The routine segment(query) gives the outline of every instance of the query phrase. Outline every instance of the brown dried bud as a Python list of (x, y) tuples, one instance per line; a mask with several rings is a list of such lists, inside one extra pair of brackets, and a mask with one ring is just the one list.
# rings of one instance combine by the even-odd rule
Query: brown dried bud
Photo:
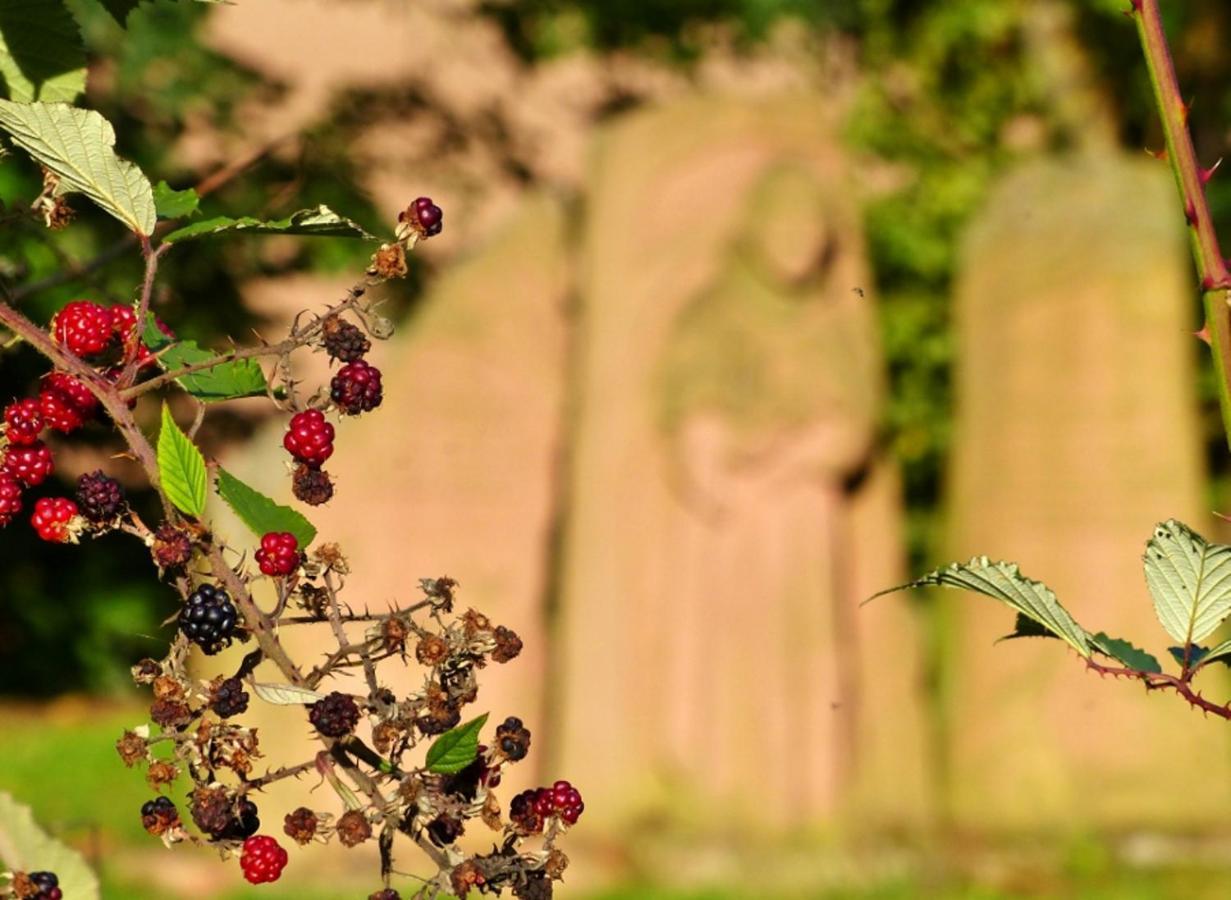
[(156, 700), (151, 706), (150, 713), (151, 719), (156, 723), (165, 728), (174, 728), (189, 723), (192, 718), (192, 713), (187, 704), (179, 700), (169, 699)]
[(284, 817), (284, 833), (301, 845), (306, 845), (314, 838), (317, 832), (319, 821), (317, 816), (312, 810), (305, 807), (299, 807)]
[(156, 532), (151, 550), (154, 561), (162, 569), (177, 569), (187, 564), (191, 559), (193, 548), (193, 542), (190, 534), (170, 523), (163, 523)]
[(551, 900), (553, 893), (553, 882), (542, 870), (533, 870), (526, 873), (525, 881), (513, 886), (513, 895), (521, 900)]
[(391, 751), (394, 744), (402, 734), (402, 729), (392, 722), (384, 721), (375, 726), (372, 733), (373, 745), (378, 752), (386, 755)]
[(67, 227), (74, 220), (76, 213), (64, 196), (53, 198), (43, 206), (43, 216), (46, 227), (51, 230), (61, 230)]
[(202, 832), (211, 835), (223, 834), (233, 820), (233, 804), (225, 789), (217, 788), (200, 787), (193, 791), (190, 810), (193, 821)]
[(301, 464), (295, 470), (292, 477), (292, 490), (295, 497), (301, 501), (313, 506), (323, 505), (332, 499), (334, 491), (333, 483), (329, 475), (321, 469), (314, 468), (306, 464)]
[(471, 608), (462, 616), (463, 626), (467, 639), (472, 640), (481, 634), (491, 631), (492, 626), (489, 619), (483, 614)]
[(372, 258), (371, 271), (383, 278), (388, 279), (403, 278), (408, 272), (405, 250), (401, 244), (382, 244)]
[(430, 736), (441, 734), (457, 726), (461, 720), (460, 710), (455, 707), (447, 707), (443, 709), (430, 711), (416, 720), (416, 725), (423, 735)]
[(427, 635), (418, 642), (415, 651), (416, 660), (421, 664), (428, 666), (435, 666), (447, 658), (449, 650), (447, 642), (442, 638), (436, 635)]
[(348, 562), (342, 554), (339, 545), (335, 543), (327, 543), (319, 546), (312, 554), (315, 559), (328, 568), (339, 574), (345, 575), (350, 573)]
[(158, 760), (151, 763), (147, 771), (147, 781), (151, 788), (158, 790), (161, 785), (172, 783), (180, 774), (177, 767), (171, 763), (163, 760)]
[(155, 698), (161, 700), (180, 700), (184, 698), (185, 692), (183, 685), (176, 679), (169, 676), (161, 675), (154, 679), (152, 690)]
[(490, 657), (497, 663), (505, 663), (517, 657), (523, 648), (523, 642), (515, 632), (503, 626), (499, 626), (495, 629), (494, 636), (496, 646)]
[(454, 894), (460, 897), (466, 897), (471, 887), (484, 884), (486, 880), (482, 871), (474, 860), (466, 860), (455, 867), (451, 873), (450, 878)]
[(11, 886), (15, 896), (21, 900), (32, 900), (32, 898), (37, 898), (42, 894), (42, 889), (31, 881), (26, 873), (20, 871), (13, 873), (13, 881)]
[(181, 824), (177, 808), (169, 798), (160, 796), (144, 804), (141, 809), (141, 819), (143, 827), (148, 833), (154, 836), (160, 836), (173, 829), (179, 828)]
[(135, 683), (141, 685), (150, 685), (162, 672), (161, 664), (154, 660), (146, 658), (142, 660), (131, 668), (131, 674)]
[(503, 826), (501, 816), (501, 806), (499, 801), (495, 794), (489, 791), (484, 802), (480, 815), (484, 824), (494, 831), (500, 831)]
[(560, 880), (569, 863), (568, 857), (561, 851), (557, 849), (553, 849), (549, 854), (544, 866), (543, 870), (552, 880)]
[(327, 590), (318, 586), (306, 583), (300, 585), (299, 590), (301, 607), (314, 616), (322, 619), (328, 617), (329, 597)]
[(122, 736), (116, 743), (116, 750), (126, 766), (131, 767), (137, 762), (146, 759), (148, 752), (148, 745), (145, 739), (130, 731), (125, 731)]
[(446, 576), (435, 579), (422, 579), (420, 583), (428, 598), (436, 608), (446, 612), (452, 612), (456, 589), (459, 584), (452, 578)]
[(409, 629), (406, 623), (395, 615), (382, 622), (381, 631), (385, 649), (389, 653), (400, 650), (404, 651), (407, 638), (409, 634)]
[(371, 826), (363, 812), (359, 810), (350, 810), (342, 815), (336, 823), (335, 830), (341, 843), (347, 847), (353, 847), (369, 839), (372, 833)]

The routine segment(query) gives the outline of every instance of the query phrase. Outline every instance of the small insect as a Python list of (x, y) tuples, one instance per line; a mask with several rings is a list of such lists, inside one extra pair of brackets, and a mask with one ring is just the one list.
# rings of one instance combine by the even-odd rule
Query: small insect
[(851, 290), (855, 293), (861, 298), (865, 296), (865, 290), (861, 287), (853, 287)]

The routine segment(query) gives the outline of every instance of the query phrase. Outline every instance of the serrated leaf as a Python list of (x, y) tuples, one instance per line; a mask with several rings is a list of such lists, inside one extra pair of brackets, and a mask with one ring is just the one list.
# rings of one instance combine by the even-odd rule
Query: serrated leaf
[(9, 794), (0, 791), (0, 871), (52, 871), (58, 876), (60, 888), (65, 898), (79, 898), (83, 900), (98, 900), (100, 893), (98, 881), (80, 854), (46, 834), (36, 823), (29, 808), (19, 803)]
[(1095, 649), (1103, 654), (1119, 661), (1129, 668), (1139, 671), (1155, 673), (1162, 673), (1162, 668), (1156, 657), (1124, 640), (1110, 637), (1104, 631), (1090, 636), (1090, 643)]
[(154, 199), (157, 216), (164, 219), (174, 219), (186, 217), (197, 211), (200, 199), (194, 189), (175, 190), (170, 187), (165, 180), (159, 182), (154, 188)]
[(1201, 658), (1199, 665), (1203, 667), (1212, 663), (1217, 662), (1223, 663), (1224, 665), (1231, 666), (1231, 638), (1209, 649)]
[(997, 642), (1022, 638), (1038, 637), (1043, 638), (1056, 639), (1058, 636), (1042, 625), (1019, 612), (1016, 617), (1014, 631), (998, 639)]
[[(1210, 652), (1210, 648), (1194, 644), (1188, 646), (1188, 664), (1190, 668), (1194, 668), (1200, 665)], [(1167, 648), (1168, 652), (1179, 665), (1185, 666), (1185, 647), (1175, 646)]]
[(310, 689), (288, 684), (262, 683), (253, 683), (252, 688), (257, 696), (266, 702), (277, 705), (301, 705), (312, 704), (324, 698), (319, 692)]
[(1146, 581), (1153, 598), (1157, 615), (1166, 632), (1181, 644), (1196, 643), (1209, 636), (1231, 612), (1231, 547), (1210, 543), (1183, 523), (1172, 519), (1156, 526), (1143, 557)]
[(111, 124), (97, 112), (73, 107), (60, 103), (20, 103), (0, 99), (0, 127), (10, 135), (13, 142), (61, 179), (56, 194), (82, 193), (133, 230), (144, 235), (152, 234), (156, 218), (152, 187), (146, 177), (135, 164), (121, 159), (114, 152), (115, 134)]
[[(265, 395), (269, 388), (263, 371), (255, 359), (225, 360), (213, 366), (179, 377), (176, 381), (184, 390), (203, 402), (217, 402), (244, 397)], [(168, 338), (158, 327), (154, 317), (149, 315), (141, 338), (150, 350), (158, 353), (157, 364), (166, 371), (174, 371), (193, 365), (205, 363), (217, 358), (219, 354), (202, 348), (193, 341)]]
[(0, 71), (10, 99), (17, 102), (72, 102), (86, 89), (86, 56), (78, 26), (62, 0), (3, 0), (0, 4)]
[(429, 748), (425, 761), (427, 767), (430, 772), (441, 774), (455, 774), (466, 768), (477, 758), (479, 734), (489, 715), (485, 713), (477, 718), (440, 735)]
[(273, 532), (289, 532), (295, 536), (301, 549), (307, 547), (316, 536), (316, 529), (302, 514), (293, 509), (279, 504), (246, 484), (225, 470), (219, 467), (216, 487), (219, 495), (257, 536)]
[(255, 234), (277, 234), (332, 237), (343, 237), (375, 240), (377, 239), (352, 220), (339, 215), (324, 205), (312, 209), (300, 210), (283, 219), (262, 221), (251, 217), (234, 218), (228, 217), (215, 217), (180, 228), (165, 236), (167, 242), (181, 242), (190, 239), (244, 232)]
[(1021, 615), (1041, 626), (1052, 634), (1068, 643), (1084, 658), (1089, 658), (1091, 651), (1087, 633), (1062, 606), (1051, 589), (1042, 583), (1023, 576), (1016, 564), (991, 560), (984, 555), (963, 563), (952, 563), (947, 567), (936, 570), (914, 581), (878, 592), (868, 599), (901, 590), (930, 586), (943, 586), (973, 591), (1003, 601)]
[(204, 458), (198, 449), (180, 429), (172, 417), (169, 409), (164, 403), (160, 430), (157, 446), (157, 458), (162, 489), (170, 501), (181, 511), (198, 518), (204, 514), (206, 499), (206, 468)]
[[(133, 10), (142, 2), (149, 2), (149, 0), (99, 0), (104, 7), (121, 27), (125, 26), (128, 15)], [(218, 5), (223, 4), (232, 5), (232, 0), (196, 0), (200, 2)]]

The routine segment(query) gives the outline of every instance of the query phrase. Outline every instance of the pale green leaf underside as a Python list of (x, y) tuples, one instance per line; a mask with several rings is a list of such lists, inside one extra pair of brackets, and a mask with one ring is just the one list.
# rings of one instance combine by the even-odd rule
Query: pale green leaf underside
[(1046, 585), (1023, 576), (1016, 564), (991, 560), (984, 556), (972, 558), (968, 563), (954, 563), (923, 576), (915, 581), (879, 592), (873, 597), (900, 590), (928, 586), (942, 586), (973, 591), (1002, 601), (1020, 614), (1042, 626), (1057, 637), (1067, 642), (1084, 658), (1089, 658), (1091, 651), (1087, 632), (1077, 624)]
[(190, 239), (241, 232), (255, 234), (280, 234), (310, 236), (358, 238), (372, 240), (377, 239), (353, 221), (337, 214), (328, 207), (323, 205), (312, 209), (301, 210), (283, 219), (262, 221), (251, 217), (236, 218), (217, 217), (194, 223), (171, 232), (164, 239), (169, 242), (181, 242)]
[(82, 193), (137, 233), (151, 235), (155, 224), (156, 211), (150, 182), (136, 165), (121, 159), (114, 153), (115, 135), (111, 124), (97, 112), (76, 108), (60, 103), (18, 103), (0, 99), (0, 127), (9, 134), (13, 142), (61, 179), (57, 194)]
[(46, 834), (36, 823), (29, 808), (16, 802), (9, 794), (0, 791), (0, 871), (52, 871), (57, 875), (63, 895), (68, 900), (98, 900), (100, 893), (97, 879), (80, 854)]
[(162, 488), (168, 499), (181, 511), (198, 518), (204, 514), (206, 499), (206, 468), (203, 456), (189, 438), (179, 429), (171, 415), (168, 407), (163, 405), (162, 420), (157, 447), (157, 459)]
[(61, 0), (0, 0), (0, 71), (10, 100), (25, 103), (34, 101), (71, 102), (84, 91), (86, 80), (86, 56), (77, 24)]
[(1161, 624), (1171, 637), (1182, 644), (1199, 642), (1212, 633), (1231, 612), (1231, 547), (1210, 543), (1182, 523), (1173, 519), (1158, 525), (1147, 545), (1144, 560), (1145, 577)]
[(1204, 666), (1216, 661), (1221, 661), (1225, 663), (1231, 664), (1231, 638), (1213, 647), (1204, 655), (1200, 658), (1200, 665)]
[(253, 683), (252, 688), (259, 698), (266, 702), (277, 705), (303, 705), (315, 703), (323, 699), (323, 695), (310, 689), (288, 684), (262, 683)]

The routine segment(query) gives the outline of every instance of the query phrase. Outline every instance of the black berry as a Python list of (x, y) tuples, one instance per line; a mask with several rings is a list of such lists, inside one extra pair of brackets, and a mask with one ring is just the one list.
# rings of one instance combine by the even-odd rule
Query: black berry
[(379, 406), (383, 397), (380, 371), (363, 360), (357, 360), (342, 367), (333, 378), (331, 382), (331, 398), (341, 412), (347, 415), (355, 415), (372, 410)]
[(144, 803), (141, 808), (142, 825), (150, 835), (159, 836), (179, 824), (179, 815), (175, 805), (168, 797), (160, 796), (155, 799)]
[(335, 691), (309, 706), (309, 720), (319, 733), (327, 737), (342, 737), (352, 732), (359, 721), (360, 711), (353, 697), (347, 694)]
[(76, 499), (80, 509), (87, 519), (96, 523), (107, 522), (115, 519), (124, 506), (125, 500), (124, 493), (118, 482), (107, 476), (101, 470), (80, 476), (77, 486)]
[(407, 223), (424, 238), (430, 237), (441, 233), (443, 226), (443, 211), (427, 197), (419, 197), (404, 211), (399, 214), (399, 222)]
[(249, 702), (249, 696), (243, 688), (243, 683), (239, 677), (231, 677), (220, 682), (211, 697), (211, 708), (221, 719), (241, 714), (247, 710)]
[(238, 618), (234, 605), (226, 591), (213, 585), (205, 584), (197, 588), (189, 597), (178, 618), (179, 629), (188, 639), (199, 646), (208, 655), (214, 655), (229, 645), (234, 635)]
[(362, 358), (371, 349), (371, 344), (360, 328), (335, 316), (325, 320), (322, 327), (324, 348), (331, 357), (345, 363), (353, 362)]
[(497, 745), (502, 753), (511, 761), (519, 761), (527, 755), (529, 748), (531, 736), (529, 731), (524, 726), (522, 720), (516, 717), (508, 717), (496, 730), (496, 737)]
[(427, 826), (427, 832), (431, 840), (438, 846), (445, 846), (453, 843), (464, 833), (464, 825), (461, 820), (445, 815), (440, 815)]

